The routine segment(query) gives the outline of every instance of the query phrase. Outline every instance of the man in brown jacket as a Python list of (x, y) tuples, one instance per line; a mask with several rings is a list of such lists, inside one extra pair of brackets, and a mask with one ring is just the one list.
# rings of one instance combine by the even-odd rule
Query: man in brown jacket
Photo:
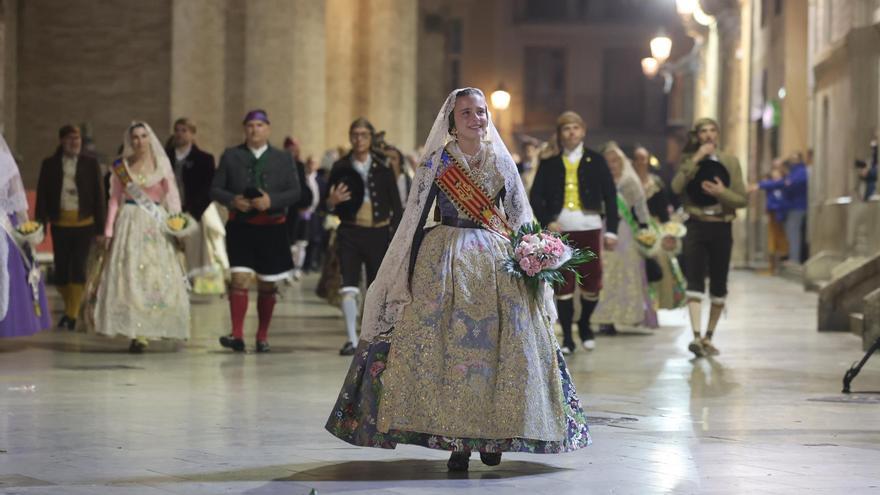
[(99, 164), (95, 158), (82, 154), (82, 137), (79, 129), (72, 125), (65, 125), (59, 131), (59, 145), (55, 153), (42, 162), (38, 183), (36, 203), (36, 219), (45, 224), (51, 224), (54, 255), (54, 281), (64, 301), (64, 313), (58, 324), (59, 328), (74, 329), (86, 277), (86, 261), (92, 241), (103, 233), (106, 211), (106, 202)]

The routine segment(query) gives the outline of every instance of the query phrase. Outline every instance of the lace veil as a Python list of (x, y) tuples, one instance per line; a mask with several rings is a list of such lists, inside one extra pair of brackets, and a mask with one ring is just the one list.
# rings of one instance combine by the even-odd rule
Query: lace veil
[[(368, 290), (365, 299), (360, 339), (369, 340), (392, 329), (402, 316), (403, 309), (413, 300), (409, 289), (409, 262), (413, 239), (418, 229), (422, 228), (421, 219), (423, 210), (432, 206), (426, 203), (440, 160), (440, 152), (455, 138), (449, 133), (448, 120), (459, 93), (466, 90), (476, 92), (485, 99), (481, 90), (473, 88), (462, 88), (451, 92), (437, 115), (421, 155), (403, 217), (383, 261), (375, 280)], [(489, 145), (499, 173), (503, 175), (506, 192), (502, 206), (508, 222), (514, 229), (534, 220), (528, 198), (515, 164), (492, 121), (489, 113), (484, 145)], [(544, 311), (553, 321), (557, 317), (552, 299), (552, 291), (545, 287), (543, 301)]]
[[(181, 209), (181, 203), (175, 173), (163, 146), (153, 130), (145, 121), (134, 121), (126, 130), (123, 137), (123, 148), (122, 157), (128, 166), (129, 159), (135, 154), (132, 143), (131, 132), (134, 127), (143, 127), (149, 134), (150, 147), (155, 167), (154, 171), (141, 186), (149, 188), (165, 178), (168, 189), (164, 202), (170, 213), (178, 213)], [(121, 186), (118, 180), (111, 180), (111, 198), (117, 187)]]
[[(9, 147), (1, 133), (0, 136), (0, 217), (0, 221), (9, 227), (11, 224), (6, 217), (17, 213), (20, 217), (27, 214), (28, 206), (26, 195), (17, 165)], [(0, 227), (0, 319), (5, 318), (9, 307), (10, 287), (10, 280), (7, 268), (8, 264), (10, 243), (3, 232), (4, 228)]]
[(26, 214), (28, 210), (28, 206), (26, 194), (17, 165), (9, 147), (2, 135), (0, 135), (0, 214), (7, 215), (15, 213), (22, 213)]

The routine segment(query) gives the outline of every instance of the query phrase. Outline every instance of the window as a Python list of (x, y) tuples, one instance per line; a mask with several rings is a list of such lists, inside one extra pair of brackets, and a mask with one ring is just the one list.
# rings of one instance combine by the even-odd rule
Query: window
[(461, 73), (461, 68), (462, 38), (463, 34), (462, 21), (460, 18), (453, 18), (448, 21), (446, 28), (446, 36), (447, 86), (447, 91), (451, 91), (460, 87)]
[(625, 48), (611, 48), (604, 51), (603, 58), (602, 113), (604, 126), (615, 128), (642, 128), (644, 124), (645, 106), (645, 90), (644, 77), (641, 71), (640, 61), (643, 49), (627, 47)]
[(566, 56), (565, 49), (560, 47), (526, 47), (524, 63), (525, 99), (525, 120), (536, 125), (552, 123), (558, 114), (565, 110), (566, 100)]

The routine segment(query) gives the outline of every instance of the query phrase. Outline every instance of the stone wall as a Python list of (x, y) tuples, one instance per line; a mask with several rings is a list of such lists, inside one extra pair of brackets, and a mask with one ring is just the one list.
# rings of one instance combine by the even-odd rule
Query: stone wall
[(269, 112), (273, 127), (272, 142), (279, 146), (287, 134), (301, 139), (304, 156), (319, 155), (329, 147), (348, 144), (347, 127), (355, 116), (371, 118), (379, 129), (387, 129), (389, 140), (407, 150), (415, 147), (417, 3), (407, 0), (247, 0), (152, 0), (148, 2), (72, 0), (1, 0), (0, 53), (5, 54), (0, 79), (0, 125), (13, 148), (24, 158), (23, 177), (28, 188), (35, 186), (40, 161), (57, 146), (57, 128), (66, 123), (85, 123), (102, 156), (114, 156), (127, 126), (134, 118), (149, 122), (162, 140), (170, 135), (172, 120), (185, 115), (198, 124), (197, 142), (208, 151), (218, 154), (226, 147), (242, 142), (241, 118), (248, 109), (261, 106)]
[[(197, 126), (196, 141), (200, 147), (216, 155), (227, 145), (224, 136), (224, 120), (226, 107), (225, 90), (225, 62), (222, 47), (226, 46), (226, 14), (224, 2), (216, 0), (174, 0), (172, 8), (172, 20), (170, 111), (169, 117), (173, 120), (182, 117), (192, 118)], [(168, 133), (173, 131), (169, 122), (164, 126), (156, 125), (157, 132)]]
[(122, 139), (126, 128), (134, 118), (149, 122), (163, 137), (170, 119), (171, 0), (156, 0), (148, 2), (96, 2), (88, 0), (72, 0), (61, 2), (50, 0), (28, 0), (19, 3), (18, 68), (17, 148), (23, 158), (22, 175), (27, 187), (34, 187), (42, 159), (52, 153), (57, 145), (57, 129), (64, 123), (84, 123), (89, 126), (100, 151), (105, 154), (114, 154)]

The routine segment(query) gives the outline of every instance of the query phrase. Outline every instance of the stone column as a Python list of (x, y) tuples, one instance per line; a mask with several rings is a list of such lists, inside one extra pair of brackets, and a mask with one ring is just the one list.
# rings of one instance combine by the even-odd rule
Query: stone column
[(249, 108), (264, 108), (269, 114), (273, 129), (272, 142), (279, 147), (287, 134), (296, 137), (302, 142), (303, 157), (311, 155), (318, 157), (323, 147), (325, 127), (325, 3), (308, 0), (250, 0), (245, 4), (244, 47), (244, 74), (242, 115)]
[[(218, 158), (226, 145), (224, 132), (225, 86), (224, 53), (226, 21), (225, 4), (213, 0), (173, 0), (172, 9), (171, 82), (170, 118), (190, 117), (198, 127), (196, 138), (198, 145)], [(166, 129), (171, 130), (172, 122), (156, 124), (158, 133), (164, 136)]]
[(367, 67), (367, 93), (368, 97), (367, 116), (378, 129), (385, 129), (387, 140), (405, 150), (415, 149), (416, 84), (417, 78), (416, 70), (418, 3), (410, 0), (370, 0), (368, 53), (369, 61)]
[(371, 121), (378, 130), (385, 130), (388, 141), (406, 151), (416, 147), (416, 64), (418, 8), (417, 2), (406, 0), (327, 0), (326, 28), (328, 35), (326, 55), (327, 74), (326, 113), (326, 146), (348, 146), (348, 127), (354, 118), (362, 116)]
[(325, 133), (324, 149), (329, 149), (338, 146), (349, 146), (348, 127), (354, 118), (366, 113), (365, 102), (357, 100), (356, 94), (364, 83), (361, 78), (357, 77), (361, 58), (357, 53), (356, 46), (363, 46), (361, 40), (366, 38), (361, 31), (358, 20), (362, 19), (361, 11), (367, 11), (366, 0), (326, 0), (326, 19), (325, 29), (328, 34), (326, 41), (326, 96)]

